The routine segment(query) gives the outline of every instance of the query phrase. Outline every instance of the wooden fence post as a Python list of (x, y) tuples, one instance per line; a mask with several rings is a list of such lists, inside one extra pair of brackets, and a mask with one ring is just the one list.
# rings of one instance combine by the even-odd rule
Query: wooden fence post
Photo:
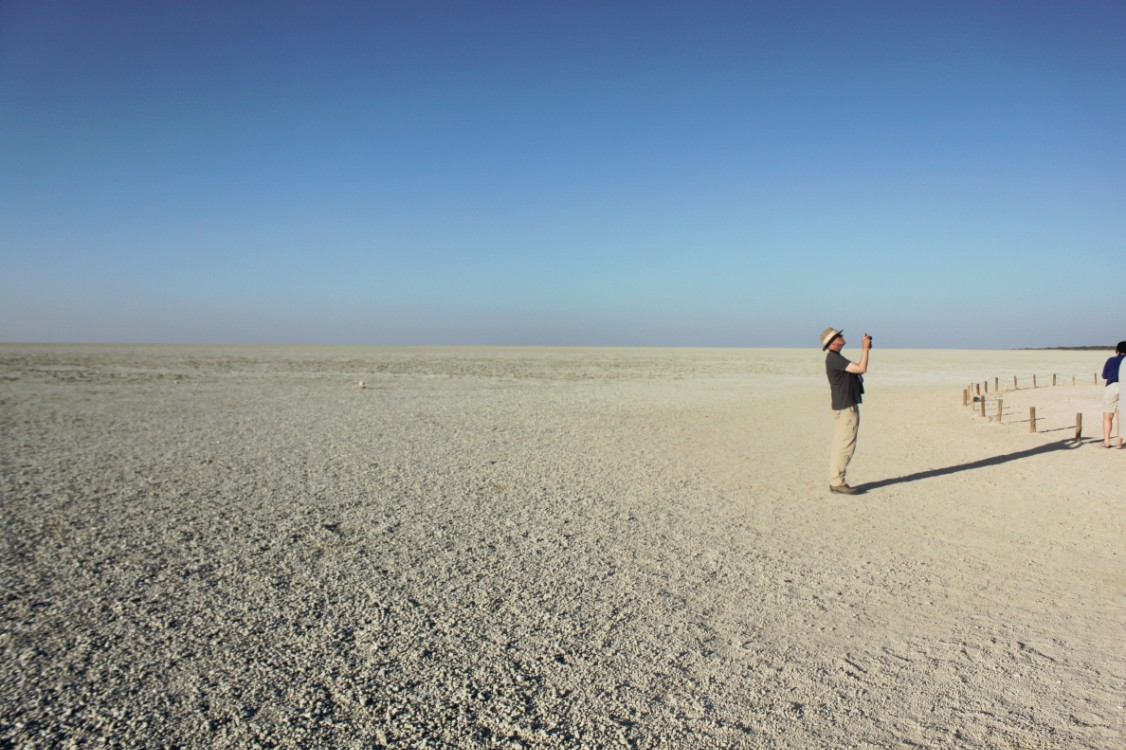
[(980, 401), (980, 412), (982, 417), (986, 417), (986, 399), (982, 398)]
[(968, 397), (969, 399), (969, 393), (968, 389), (964, 388), (963, 391), (963, 407), (967, 406), (969, 402)]
[(1037, 384), (1037, 377), (1034, 373), (1032, 376), (1033, 387), (1034, 389), (1038, 387)]
[(1014, 375), (1013, 380), (1013, 384), (1014, 390), (1018, 389), (1018, 380), (1017, 376)]
[(999, 424), (1002, 419), (1003, 407), (1003, 401), (999, 398), (997, 402), (997, 420)]
[(1075, 441), (1080, 443), (1082, 434), (1082, 414), (1080, 411), (1076, 416)]
[(994, 380), (995, 387), (995, 391), (1000, 392), (999, 379), (999, 377), (995, 377), (995, 382)]
[(1036, 432), (1036, 407), (1030, 407), (1030, 432)]
[(1052, 376), (1052, 383), (1053, 387), (1057, 385), (1057, 374), (1053, 373)]

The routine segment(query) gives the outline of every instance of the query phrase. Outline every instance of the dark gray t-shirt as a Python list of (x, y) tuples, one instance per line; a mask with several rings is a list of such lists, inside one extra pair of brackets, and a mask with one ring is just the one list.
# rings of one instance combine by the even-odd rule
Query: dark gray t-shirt
[(832, 409), (838, 410), (861, 404), (864, 391), (862, 375), (846, 372), (850, 361), (838, 352), (828, 351), (826, 358), (826, 370), (831, 392)]

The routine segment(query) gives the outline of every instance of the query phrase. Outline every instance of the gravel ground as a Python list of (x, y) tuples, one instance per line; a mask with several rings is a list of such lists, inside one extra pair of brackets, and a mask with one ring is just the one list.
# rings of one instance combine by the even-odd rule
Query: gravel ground
[[(1038, 355), (874, 352), (853, 483), (869, 482), (867, 494), (845, 500), (823, 487), (830, 430), (826, 388), (818, 351), (0, 346), (0, 460), (3, 525), (0, 572), (0, 747), (634, 748), (1109, 748), (1126, 746), (1123, 699), (1126, 694), (1124, 494), (1119, 491), (1126, 453), (1064, 446), (1061, 435), (977, 419), (959, 403), (963, 384)], [(1095, 367), (1056, 353), (1081, 374)]]

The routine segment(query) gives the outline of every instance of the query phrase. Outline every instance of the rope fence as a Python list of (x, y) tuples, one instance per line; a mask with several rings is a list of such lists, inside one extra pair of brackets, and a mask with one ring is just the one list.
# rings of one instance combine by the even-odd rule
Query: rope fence
[[(1054, 373), (1042, 378), (1035, 374), (1025, 378), (1014, 375), (1011, 380), (994, 377), (993, 379), (969, 384), (962, 392), (963, 407), (971, 407), (973, 414), (993, 420), (989, 413), (995, 411), (996, 423), (1001, 423), (1004, 412), (1003, 407), (1003, 394), (1007, 392), (1068, 385), (1075, 386), (1089, 382), (1098, 385), (1100, 376), (1095, 372), (1092, 382), (1072, 374), (1069, 379)], [(1082, 412), (1076, 413), (1074, 441), (1080, 442), (1082, 435)], [(1029, 406), (1029, 432), (1037, 432), (1036, 406)], [(990, 402), (995, 405), (992, 409), (987, 406)]]

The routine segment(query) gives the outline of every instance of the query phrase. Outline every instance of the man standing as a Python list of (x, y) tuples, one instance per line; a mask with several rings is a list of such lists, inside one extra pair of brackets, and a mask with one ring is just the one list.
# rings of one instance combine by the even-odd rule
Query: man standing
[(862, 350), (859, 362), (853, 363), (840, 354), (841, 350), (847, 343), (841, 330), (830, 327), (825, 329), (821, 335), (823, 351), (827, 351), (826, 370), (831, 392), (831, 402), (835, 424), (829, 471), (830, 490), (835, 493), (854, 494), (858, 491), (846, 483), (846, 470), (856, 448), (859, 425), (859, 407), (864, 391), (862, 374), (866, 373), (872, 339), (866, 332), (863, 337)]
[(1116, 348), (1116, 354), (1107, 360), (1104, 366), (1102, 375), (1106, 383), (1103, 398), (1103, 417), (1104, 447), (1111, 448), (1110, 439), (1116, 414), (1119, 414), (1118, 448), (1123, 448), (1123, 440), (1119, 407), (1121, 365), (1126, 355), (1126, 341), (1121, 341)]

